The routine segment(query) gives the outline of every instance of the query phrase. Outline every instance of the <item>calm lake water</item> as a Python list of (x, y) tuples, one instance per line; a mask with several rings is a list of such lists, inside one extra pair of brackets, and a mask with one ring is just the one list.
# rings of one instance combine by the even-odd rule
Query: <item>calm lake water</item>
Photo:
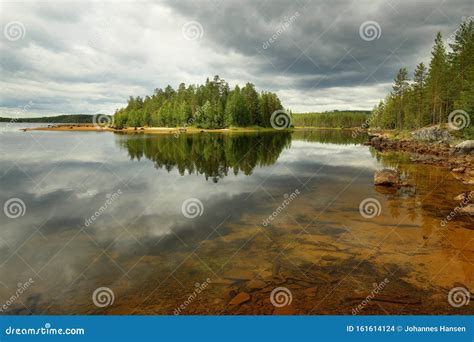
[[(327, 130), (289, 133), (285, 132), (257, 134), (133, 135), (87, 132), (24, 132), (17, 130), (27, 124), (0, 124), (0, 201), (2, 205), (0, 241), (0, 313), (17, 314), (354, 314), (409, 314), (422, 313), (473, 314), (474, 306), (452, 307), (448, 301), (448, 291), (456, 285), (474, 289), (474, 231), (471, 221), (459, 216), (444, 227), (440, 221), (458, 205), (452, 198), (467, 189), (444, 168), (410, 163), (407, 155), (379, 154), (362, 144), (366, 136), (351, 137), (351, 132)], [(390, 191), (373, 186), (373, 171), (384, 167), (397, 167), (412, 186)], [(272, 290), (283, 286), (286, 306), (275, 305)], [(356, 309), (377, 287), (378, 297)], [(368, 212), (360, 212), (360, 204), (368, 202)]]

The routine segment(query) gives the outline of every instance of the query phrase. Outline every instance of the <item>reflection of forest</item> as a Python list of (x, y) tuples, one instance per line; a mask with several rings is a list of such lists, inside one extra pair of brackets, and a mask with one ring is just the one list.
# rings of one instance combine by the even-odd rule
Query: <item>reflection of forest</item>
[(170, 171), (176, 167), (182, 176), (187, 172), (191, 174), (195, 173), (205, 175), (206, 179), (211, 178), (216, 182), (228, 174), (230, 169), (236, 176), (240, 171), (246, 175), (251, 174), (254, 168), (272, 165), (276, 162), (283, 149), (289, 147), (292, 139), (313, 142), (344, 144), (358, 144), (367, 140), (366, 135), (358, 133), (354, 138), (351, 131), (345, 130), (314, 130), (310, 131), (299, 131), (292, 133), (286, 131), (258, 133), (226, 134), (211, 133), (197, 134), (163, 135), (117, 135), (117, 144), (126, 149), (131, 159), (139, 160), (144, 157), (154, 162), (155, 166)]
[(367, 134), (363, 131), (347, 130), (325, 129), (321, 129), (317, 130), (313, 130), (295, 131), (292, 137), (295, 140), (302, 140), (310, 142), (328, 143), (348, 145), (349, 144), (362, 144), (368, 140)]
[(291, 132), (278, 132), (276, 133), (246, 134), (219, 134), (215, 133), (207, 134), (187, 134), (163, 136), (140, 135), (126, 136), (120, 135), (117, 141), (120, 146), (126, 148), (131, 159), (140, 159), (144, 157), (154, 162), (155, 166), (170, 171), (176, 167), (182, 176), (186, 171), (190, 174), (195, 173), (205, 175), (206, 179), (211, 178), (215, 182), (227, 175), (230, 169), (236, 175), (241, 171), (246, 175), (252, 174), (253, 168), (271, 165), (275, 163), (283, 149), (290, 146), (291, 138)]

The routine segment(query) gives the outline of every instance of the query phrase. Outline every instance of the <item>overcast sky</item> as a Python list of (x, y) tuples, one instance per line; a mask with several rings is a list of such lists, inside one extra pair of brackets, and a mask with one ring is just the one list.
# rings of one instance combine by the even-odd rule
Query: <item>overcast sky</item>
[(111, 113), (125, 104), (128, 96), (151, 95), (154, 89), (170, 84), (175, 87), (180, 83), (202, 83), (216, 73), (232, 85), (253, 82), (257, 88), (277, 92), (284, 106), (296, 112), (341, 109), (371, 109), (390, 89), (393, 77), (398, 69), (405, 66), (411, 71), (420, 60), (429, 63), (430, 52), (436, 31), (442, 31), (446, 42), (461, 21), (474, 14), (473, 0), (429, 1), (391, 0), (387, 1), (290, 0), (284, 1), (234, 1), (214, 0), (192, 1), (50, 1), (1, 1), (0, 13), (2, 32), (0, 47), (1, 81), (0, 115), (22, 117), (68, 113)]

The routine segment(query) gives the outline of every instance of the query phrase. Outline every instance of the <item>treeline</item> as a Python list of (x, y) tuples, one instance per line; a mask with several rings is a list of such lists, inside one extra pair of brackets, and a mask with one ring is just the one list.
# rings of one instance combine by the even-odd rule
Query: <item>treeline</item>
[(186, 85), (182, 83), (175, 89), (169, 85), (165, 89), (157, 88), (152, 96), (140, 97), (130, 97), (126, 107), (116, 111), (114, 119), (115, 127), (138, 127), (142, 126), (163, 127), (194, 126), (201, 128), (223, 128), (233, 126), (256, 126), (269, 127), (271, 114), (277, 110), (282, 109), (281, 103), (276, 93), (266, 92), (257, 92), (253, 84), (248, 83), (243, 87), (236, 86), (232, 91), (227, 82), (216, 75), (211, 82), (208, 78), (204, 85)]
[(28, 118), (4, 118), (0, 117), (0, 122), (7, 122), (30, 123), (93, 123), (93, 115), (85, 114), (71, 114), (67, 115), (63, 115), (46, 117)]
[(341, 128), (360, 127), (368, 120), (370, 111), (330, 111), (332, 112), (314, 113), (310, 113), (296, 114), (292, 115), (293, 123), (295, 127), (301, 126), (304, 127), (314, 127), (337, 128)]
[(429, 125), (447, 123), (449, 114), (455, 110), (462, 111), (464, 118), (459, 117), (460, 120), (465, 122), (464, 128), (468, 126), (468, 121), (473, 122), (472, 118), (474, 107), (474, 23), (471, 19), (463, 22), (453, 34), (447, 49), (443, 41), (441, 33), (437, 34), (431, 54), (431, 59), (428, 69), (424, 63), (418, 63), (411, 82), (406, 68), (401, 68), (395, 78), (392, 92), (373, 109), (370, 125), (376, 127), (392, 129), (414, 129)]

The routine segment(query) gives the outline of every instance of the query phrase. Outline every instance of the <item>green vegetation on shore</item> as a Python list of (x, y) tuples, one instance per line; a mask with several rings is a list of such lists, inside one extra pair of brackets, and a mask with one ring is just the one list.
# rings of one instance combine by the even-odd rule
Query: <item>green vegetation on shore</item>
[(191, 85), (187, 86), (182, 82), (176, 90), (169, 85), (164, 89), (155, 89), (153, 96), (139, 97), (130, 97), (127, 106), (116, 111), (114, 123), (118, 127), (138, 127), (142, 126), (161, 127), (195, 126), (199, 128), (206, 128), (210, 129), (232, 127), (230, 126), (242, 127), (253, 126), (270, 127), (270, 118), (273, 112), (282, 108), (281, 102), (276, 94), (269, 92), (257, 92), (253, 84), (248, 83), (242, 88), (236, 86), (232, 91), (226, 81), (217, 76), (211, 81), (207, 79), (205, 85)]
[(333, 128), (344, 128), (361, 127), (366, 123), (370, 115), (370, 111), (340, 111), (334, 110), (334, 111), (318, 113), (309, 113), (293, 114), (292, 117), (293, 125), (296, 127), (310, 127)]
[[(431, 54), (431, 60), (428, 68), (422, 63), (418, 64), (414, 72), (413, 81), (410, 82), (407, 69), (402, 67), (395, 78), (392, 92), (374, 108), (370, 122), (371, 127), (390, 129), (408, 130), (436, 124), (453, 123), (459, 128), (464, 128), (464, 136), (474, 136), (472, 127), (474, 106), (474, 20), (465, 20), (453, 34), (447, 50), (440, 33), (437, 34)], [(457, 111), (450, 116), (453, 111)]]
[(68, 115), (63, 115), (46, 117), (28, 118), (8, 118), (0, 117), (0, 122), (7, 122), (30, 123), (93, 123), (94, 115), (82, 114), (72, 114)]

